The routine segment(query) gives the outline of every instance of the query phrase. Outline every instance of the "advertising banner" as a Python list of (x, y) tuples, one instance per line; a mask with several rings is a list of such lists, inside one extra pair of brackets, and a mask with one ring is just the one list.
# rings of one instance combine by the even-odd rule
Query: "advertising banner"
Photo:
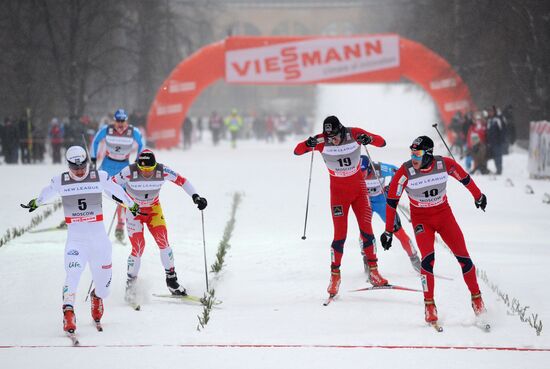
[(227, 49), (225, 56), (225, 77), (227, 83), (274, 84), (293, 84), (310, 83), (399, 67), (400, 60), (399, 45), (399, 37), (395, 35), (378, 35), (371, 36), (332, 38), (316, 38), (241, 49)]
[(529, 159), (528, 163), (529, 173), (531, 178), (550, 178), (550, 122), (546, 121), (530, 122), (529, 151)]

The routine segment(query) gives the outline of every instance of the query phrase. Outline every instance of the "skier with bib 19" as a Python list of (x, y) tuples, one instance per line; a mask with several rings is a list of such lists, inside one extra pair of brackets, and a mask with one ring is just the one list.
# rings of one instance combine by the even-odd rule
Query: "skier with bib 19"
[[(129, 157), (136, 143), (138, 156), (144, 146), (144, 139), (138, 128), (128, 124), (128, 115), (124, 109), (118, 109), (114, 114), (114, 123), (103, 127), (96, 134), (92, 142), (90, 155), (93, 168), (95, 169), (100, 142), (105, 140), (106, 153), (101, 165), (100, 170), (106, 171), (110, 177), (114, 176), (124, 168), (129, 165)], [(122, 242), (124, 238), (124, 223), (123, 208), (119, 206), (116, 211), (118, 221), (115, 230), (115, 235), (118, 241)]]
[(387, 251), (391, 246), (397, 205), (405, 189), (410, 200), (410, 207), (411, 219), (417, 244), (422, 255), (421, 270), (425, 307), (425, 318), (426, 322), (435, 326), (438, 320), (437, 310), (434, 300), (434, 280), (433, 269), (435, 261), (434, 244), (435, 232), (439, 233), (461, 266), (464, 280), (471, 294), (471, 302), (475, 315), (479, 316), (486, 311), (481, 295), (477, 280), (475, 267), (469, 255), (462, 232), (456, 221), (446, 196), (446, 186), (449, 175), (461, 182), (470, 192), (474, 198), (475, 206), (484, 210), (487, 204), (486, 196), (482, 193), (468, 173), (452, 158), (432, 155), (434, 145), (432, 139), (426, 136), (420, 136), (414, 140), (411, 146), (411, 160), (402, 164), (395, 174), (390, 184), (387, 199), (385, 232), (381, 236), (381, 244)]
[(170, 181), (182, 188), (189, 195), (200, 211), (207, 207), (207, 200), (199, 195), (189, 180), (174, 171), (167, 166), (157, 162), (154, 154), (150, 149), (145, 149), (139, 155), (136, 162), (126, 167), (110, 180), (124, 187), (126, 192), (140, 207), (147, 215), (126, 214), (127, 232), (132, 245), (132, 251), (128, 258), (127, 283), (125, 299), (131, 303), (135, 303), (135, 284), (140, 268), (142, 255), (145, 247), (144, 230), (144, 224), (148, 227), (160, 250), (160, 257), (165, 271), (167, 287), (173, 295), (186, 295), (186, 289), (179, 284), (175, 270), (173, 253), (168, 240), (167, 229), (159, 197), (161, 188), (166, 181)]
[(112, 273), (112, 245), (104, 229), (102, 206), (102, 192), (106, 192), (117, 201), (122, 203), (133, 213), (137, 214), (140, 207), (129, 198), (122, 187), (110, 181), (106, 172), (89, 169), (89, 161), (85, 150), (79, 146), (72, 146), (65, 152), (69, 170), (52, 178), (50, 185), (43, 189), (38, 198), (30, 200), (27, 205), (21, 205), (31, 212), (45, 204), (57, 195), (61, 196), (67, 227), (67, 237), (64, 260), (66, 276), (63, 292), (63, 301), (64, 331), (73, 334), (76, 329), (76, 321), (74, 311), (74, 306), (78, 284), (82, 273), (88, 262), (95, 287), (91, 294), (91, 315), (98, 326), (104, 310), (103, 299), (108, 296)]
[[(386, 178), (393, 178), (395, 171), (399, 168), (390, 164), (379, 162), (373, 162), (371, 166), (369, 158), (365, 155), (361, 155), (361, 170), (364, 174), (364, 178), (368, 189), (369, 197), (373, 212), (377, 213), (384, 223), (386, 220), (386, 197), (383, 191), (387, 191), (387, 187), (384, 186)], [(403, 249), (407, 254), (415, 271), (420, 273), (420, 260), (413, 244), (411, 240), (403, 228), (398, 214), (396, 214), (393, 231), (400, 242)], [(373, 166), (376, 172), (373, 172)]]
[(369, 201), (367, 188), (360, 168), (361, 145), (371, 144), (378, 147), (386, 146), (385, 140), (380, 136), (355, 127), (344, 127), (336, 116), (328, 116), (323, 123), (323, 132), (307, 139), (297, 145), (294, 151), (295, 155), (301, 155), (315, 150), (320, 152), (324, 160), (330, 175), (330, 201), (334, 230), (334, 235), (331, 247), (331, 279), (327, 291), (332, 298), (338, 293), (341, 279), (340, 267), (347, 235), (348, 213), (351, 206), (356, 216), (361, 235), (364, 259), (370, 282), (376, 286), (385, 285), (389, 282), (379, 274), (376, 253), (374, 245), (375, 241), (371, 225), (372, 211)]

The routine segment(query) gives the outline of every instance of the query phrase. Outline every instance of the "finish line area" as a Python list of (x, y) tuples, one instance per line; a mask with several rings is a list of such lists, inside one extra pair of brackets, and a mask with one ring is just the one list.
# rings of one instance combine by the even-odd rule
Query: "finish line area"
[[(287, 348), (294, 349), (373, 349), (400, 350), (457, 350), (498, 351), (539, 352), (550, 352), (550, 348), (511, 347), (483, 346), (443, 346), (421, 345), (338, 345), (294, 344), (121, 344), (89, 345), (83, 344), (77, 347), (86, 348), (184, 348), (229, 348), (262, 349), (283, 349)], [(69, 345), (1, 345), (0, 349), (25, 349), (56, 348), (73, 347)]]

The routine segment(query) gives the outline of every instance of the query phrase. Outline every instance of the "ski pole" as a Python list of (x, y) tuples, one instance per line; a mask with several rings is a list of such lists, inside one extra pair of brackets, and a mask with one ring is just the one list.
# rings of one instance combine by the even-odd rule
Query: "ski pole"
[(382, 188), (382, 193), (386, 201), (387, 201), (386, 193), (385, 192), (384, 187), (384, 183), (382, 182), (375, 169), (374, 164), (372, 160), (366, 145), (363, 145), (365, 149), (366, 153), (367, 156), (369, 160), (369, 164), (377, 180)]
[(398, 208), (401, 212), (404, 217), (406, 218), (409, 223), (411, 223), (411, 219), (409, 217), (405, 212), (399, 205)]
[(92, 288), (93, 283), (93, 279), (90, 283), (90, 284), (86, 297), (85, 302), (87, 302)]
[(202, 209), (201, 211), (202, 233), (203, 241), (203, 248), (204, 264), (205, 270), (206, 288), (207, 293), (209, 290), (208, 276), (207, 263), (206, 253), (205, 238), (205, 237), (204, 214)]
[(90, 154), (88, 148), (87, 142), (84, 134), (82, 134), (82, 138), (84, 145), (85, 150), (89, 161), (90, 159), (91, 161)]
[(310, 193), (311, 181), (312, 173), (312, 169), (314, 154), (314, 150), (312, 150), (312, 154), (311, 157), (309, 174), (308, 189), (307, 193), (306, 210), (305, 215), (304, 230), (302, 238), (302, 240), (306, 240), (306, 231), (308, 214), (309, 204)]
[(108, 230), (107, 235), (109, 238), (116, 216), (117, 211), (115, 208), (115, 213), (114, 211), (113, 216)]
[(442, 135), (439, 130), (437, 126), (437, 123), (436, 123), (431, 126), (435, 128), (435, 129), (439, 135), (442, 141), (446, 147), (449, 153), (455, 162), (456, 160), (450, 149)]
[[(54, 205), (54, 206), (60, 203), (58, 202), (54, 202), (52, 203), (45, 203), (40, 205), (39, 207), (47, 206), (50, 205)], [(20, 207), (25, 209), (29, 209), (31, 207), (27, 204), (20, 204)]]

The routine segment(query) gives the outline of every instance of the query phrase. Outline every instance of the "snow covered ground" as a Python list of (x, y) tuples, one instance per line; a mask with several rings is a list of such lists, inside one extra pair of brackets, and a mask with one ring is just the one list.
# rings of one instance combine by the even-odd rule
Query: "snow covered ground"
[[(449, 198), (477, 268), (485, 271), (493, 287), (479, 281), (494, 329), (488, 334), (473, 326), (473, 313), (457, 261), (440, 245), (436, 247), (436, 272), (454, 280), (437, 279), (435, 296), (444, 333), (438, 333), (424, 324), (422, 293), (398, 291), (348, 292), (367, 285), (360, 256), (357, 225), (351, 216), (342, 269), (341, 297), (328, 307), (322, 307), (328, 285), (332, 226), (329, 210), (328, 175), (320, 156), (315, 154), (306, 241), (302, 240), (310, 156), (295, 157), (292, 152), (297, 136), (284, 143), (239, 142), (235, 151), (225, 142), (215, 148), (203, 141), (188, 151), (174, 150), (157, 152), (158, 159), (185, 175), (209, 202), (205, 214), (207, 265), (214, 263), (214, 256), (230, 213), (233, 192), (244, 193), (222, 274), (210, 280), (223, 304), (212, 310), (210, 323), (200, 332), (196, 330), (201, 307), (153, 297), (153, 293), (167, 292), (157, 247), (149, 235), (139, 278), (143, 310), (134, 312), (123, 301), (128, 245), (114, 244), (112, 294), (106, 302), (103, 333), (96, 332), (84, 299), (91, 277), (86, 271), (81, 281), (76, 309), (78, 332), (83, 348), (72, 348), (61, 330), (61, 288), (64, 280), (63, 251), (66, 234), (62, 231), (28, 234), (0, 248), (0, 368), (96, 368), (102, 366), (125, 368), (409, 368), (546, 368), (550, 359), (550, 334), (544, 328), (540, 336), (506, 306), (495, 290), (516, 299), (544, 322), (550, 321), (550, 300), (547, 296), (550, 274), (549, 264), (550, 206), (541, 202), (543, 192), (550, 192), (548, 182), (528, 180), (526, 153), (518, 151), (504, 158), (505, 169), (502, 177), (477, 176), (473, 177), (488, 198), (487, 213), (477, 210), (469, 193), (457, 181), (449, 181)], [(341, 116), (343, 122), (383, 134), (389, 142), (388, 148), (368, 150), (374, 159), (398, 164), (408, 159), (408, 144), (419, 134), (428, 133), (439, 143), (433, 127), (433, 104), (420, 93), (398, 86), (382, 88), (374, 86), (332, 86), (319, 88), (319, 119), (330, 113)], [(185, 192), (168, 182), (160, 193), (179, 276), (191, 294), (201, 295), (205, 290), (201, 216)], [(0, 209), (0, 233), (12, 226), (26, 224), (31, 217), (18, 205), (37, 195), (53, 175), (65, 169), (61, 164), (28, 167), (3, 166), (5, 206)], [(420, 289), (420, 281), (412, 270), (406, 255), (396, 240), (390, 251), (379, 250), (380, 272), (393, 283)], [(60, 209), (37, 229), (58, 224), (63, 215)], [(374, 225), (377, 238), (383, 230), (382, 222), (375, 216)], [(106, 228), (115, 207), (105, 204)], [(536, 193), (528, 194), (523, 190), (528, 183)], [(435, 153), (446, 154), (444, 147), (439, 144)], [(409, 235), (413, 234), (410, 224), (404, 224)], [(511, 177), (514, 187), (505, 180)]]

